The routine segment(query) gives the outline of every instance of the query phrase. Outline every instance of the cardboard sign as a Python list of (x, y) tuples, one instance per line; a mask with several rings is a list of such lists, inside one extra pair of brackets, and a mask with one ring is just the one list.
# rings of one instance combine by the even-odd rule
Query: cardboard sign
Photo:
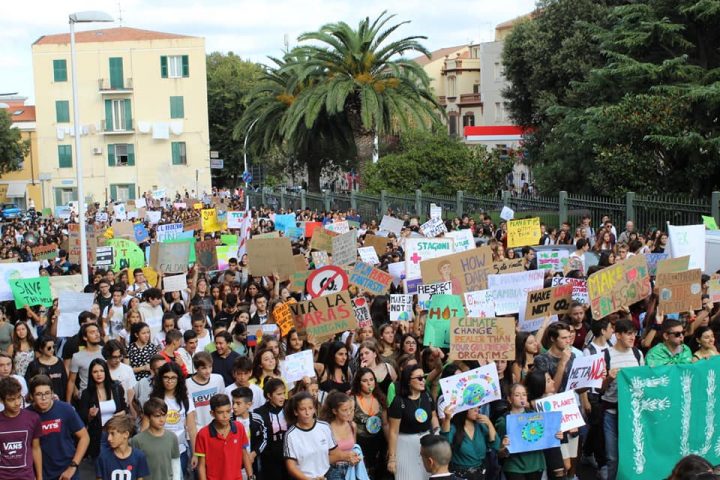
[(61, 276), (53, 276), (49, 277), (50, 281), (51, 295), (52, 293), (53, 298), (59, 298), (59, 294), (62, 292), (79, 292), (83, 290), (84, 286), (82, 275), (76, 274), (77, 275)]
[(332, 251), (333, 247), (332, 239), (338, 235), (325, 229), (317, 229), (313, 234), (311, 242), (311, 249), (329, 252)]
[(390, 241), (388, 238), (384, 237), (377, 236), (369, 234), (366, 234), (363, 244), (367, 247), (372, 247), (375, 251), (378, 257), (385, 255), (387, 252), (387, 246)]
[(356, 262), (357, 258), (357, 252), (356, 229), (342, 234), (332, 239), (332, 247), (333, 265), (350, 265)]
[(557, 250), (541, 250), (537, 252), (537, 265), (539, 270), (546, 270), (550, 269), (556, 272), (562, 272), (568, 264), (570, 252), (561, 248)]
[(432, 218), (423, 224), (422, 224), (420, 228), (424, 236), (428, 238), (433, 238), (439, 235), (447, 232), (447, 228), (441, 218)]
[(189, 251), (191, 247), (190, 243), (185, 242), (180, 244), (160, 243), (155, 243), (151, 245), (150, 250), (151, 265), (154, 270), (167, 274), (184, 273), (188, 271), (188, 263)]
[(676, 258), (688, 255), (690, 256), (689, 268), (694, 269), (698, 268), (704, 271), (706, 250), (705, 245), (706, 229), (703, 223), (698, 225), (678, 226), (668, 225), (668, 232), (670, 252), (672, 258)]
[(669, 258), (657, 261), (656, 272), (656, 276), (663, 274), (669, 273), (673, 273), (685, 271), (689, 270), (690, 255), (676, 258)]
[(129, 221), (122, 221), (113, 223), (112, 228), (113, 234), (113, 238), (119, 238), (134, 239), (135, 237), (134, 224)]
[(455, 414), (498, 400), (502, 399), (502, 393), (500, 387), (497, 368), (494, 362), (481, 367), (444, 378), (439, 381), (445, 403), (455, 405)]
[(646, 297), (651, 293), (650, 278), (645, 257), (641, 255), (635, 255), (624, 261), (598, 271), (590, 276), (587, 281), (588, 291), (593, 317), (598, 319), (617, 311), (622, 307), (631, 305)]
[(562, 415), (560, 430), (564, 432), (584, 426), (585, 422), (580, 412), (576, 397), (574, 391), (567, 391), (536, 400), (536, 410), (540, 412), (560, 412)]
[(412, 295), (400, 294), (392, 294), (390, 297), (390, 308), (389, 315), (391, 321), (409, 321), (412, 317)]
[(305, 270), (294, 272), (290, 277), (290, 283), (288, 287), (291, 292), (305, 292), (306, 282), (310, 272)]
[(463, 229), (445, 233), (445, 237), (454, 239), (454, 252), (457, 253), (465, 251), (476, 248), (475, 240), (472, 233), (471, 229)]
[(182, 274), (181, 275), (163, 276), (163, 289), (170, 292), (179, 291), (183, 291), (187, 289), (187, 279), (186, 275)]
[(400, 219), (386, 215), (384, 215), (379, 226), (381, 230), (383, 230), (394, 233), (399, 236), (404, 226), (404, 220)]
[(34, 260), (53, 260), (57, 258), (58, 248), (57, 244), (53, 243), (49, 245), (35, 246), (32, 250), (32, 255)]
[(40, 305), (48, 307), (52, 306), (53, 302), (53, 298), (50, 287), (49, 276), (24, 279), (14, 279), (10, 280), (10, 286), (15, 302), (16, 309), (22, 308), (27, 305), (32, 306)]
[(536, 245), (539, 243), (541, 237), (540, 220), (537, 216), (534, 218), (508, 221), (507, 228), (508, 233), (507, 238), (507, 247), (511, 248)]
[(188, 219), (183, 220), (183, 231), (187, 232), (188, 231), (198, 231), (202, 229), (202, 225), (201, 218), (196, 216), (197, 217), (192, 217)]
[(312, 251), (311, 254), (312, 261), (315, 268), (321, 268), (331, 264), (331, 262), (328, 253), (325, 251)]
[(712, 303), (716, 303), (720, 302), (720, 275), (714, 274), (708, 282), (708, 294)]
[(99, 267), (111, 267), (114, 263), (114, 258), (113, 247), (109, 246), (102, 246), (100, 247), (96, 247), (95, 258), (96, 258), (95, 265)]
[(298, 330), (312, 336), (320, 340), (329, 338), (338, 333), (357, 329), (357, 323), (347, 290), (335, 294), (321, 297), (311, 300), (290, 305)]
[(373, 247), (358, 247), (358, 253), (360, 257), (361, 261), (362, 261), (371, 265), (377, 265), (381, 263), (376, 252)]
[(142, 249), (133, 241), (125, 239), (119, 239), (116, 238), (107, 240), (106, 245), (114, 247), (114, 259), (113, 270), (117, 272), (123, 269), (130, 269), (141, 268), (145, 266), (145, 255)]
[(461, 294), (465, 292), (486, 289), (487, 285), (488, 268), (492, 262), (492, 250), (488, 247), (482, 247), (429, 260), (423, 260), (420, 265), (423, 282), (427, 284), (448, 281), (452, 282), (453, 288), (453, 294)]
[(500, 274), (513, 273), (525, 271), (523, 258), (518, 258), (501, 260), (492, 262), (488, 274)]
[(466, 292), (464, 293), (465, 304), (469, 317), (486, 318), (495, 316), (495, 305), (491, 290), (478, 290), (480, 291)]
[(67, 253), (68, 251), (68, 259), (71, 263), (76, 264), (80, 263), (81, 248), (80, 225), (75, 223), (67, 225), (69, 235)]
[(312, 350), (303, 350), (303, 351), (293, 354), (287, 356), (281, 364), (281, 373), (284, 381), (290, 383), (299, 381), (306, 377), (315, 377), (313, 354)]
[(312, 298), (339, 293), (340, 291), (345, 290), (349, 287), (349, 281), (347, 273), (340, 267), (332, 265), (328, 265), (311, 271), (307, 279), (306, 288)]
[(206, 240), (195, 243), (195, 248), (196, 260), (195, 264), (201, 272), (205, 271), (218, 270), (218, 262), (215, 240)]
[(503, 315), (519, 313), (521, 306), (524, 313), (525, 309), (524, 302), (525, 304), (528, 292), (542, 289), (544, 282), (544, 272), (540, 270), (530, 270), (530, 271), (498, 275), (488, 275), (488, 288), (491, 290), (495, 305), (495, 311), (496, 315)]
[(272, 311), (272, 316), (279, 328), (281, 336), (286, 336), (295, 326), (293, 319), (293, 313), (288, 303), (295, 303), (294, 298), (291, 302), (278, 304)]
[(687, 271), (674, 273), (665, 273), (658, 275), (656, 285), (659, 291), (659, 307), (665, 314), (685, 312), (693, 310), (700, 310), (702, 306), (701, 296), (702, 292), (701, 280), (702, 272), (699, 268)]
[[(649, 274), (654, 277), (657, 275), (657, 267), (659, 262), (665, 260), (669, 258), (669, 253), (649, 253), (644, 255), (647, 259)], [(687, 257), (687, 258), (689, 262), (689, 257)]]
[(290, 240), (286, 238), (253, 238), (247, 241), (247, 250), (250, 275), (257, 276), (271, 276), (276, 271), (280, 277), (288, 277), (295, 272), (295, 264)]
[(358, 323), (358, 328), (372, 327), (372, 320), (367, 299), (364, 297), (357, 297), (352, 299), (351, 299), (355, 316)]
[(526, 302), (525, 319), (527, 320), (542, 317), (547, 314), (554, 315), (560, 315), (568, 312), (572, 301), (573, 286), (569, 284), (528, 292)]
[(373, 267), (372, 265), (362, 262), (358, 262), (350, 273), (350, 283), (354, 284), (370, 293), (374, 295), (382, 295), (387, 292), (392, 282), (392, 275)]
[(577, 357), (573, 360), (571, 370), (568, 377), (566, 391), (587, 388), (601, 388), (605, 376), (606, 370), (605, 358), (604, 351), (595, 355)]
[(406, 279), (418, 279), (423, 278), (423, 283), (434, 283), (443, 280), (439, 273), (432, 275), (432, 278), (424, 278), (421, 269), (421, 262), (449, 255), (453, 253), (454, 243), (452, 239), (446, 238), (437, 238), (433, 239), (421, 238), (407, 238), (404, 245), (405, 251)]
[(573, 289), (572, 300), (585, 304), (590, 304), (587, 288), (587, 280), (582, 279), (559, 277), (553, 277), (551, 285), (553, 287), (560, 285), (572, 285)]
[(174, 223), (172, 224), (164, 224), (156, 226), (156, 234), (158, 242), (164, 242), (168, 240), (177, 238), (181, 235), (184, 230), (182, 223)]
[(304, 222), (303, 229), (304, 227), (304, 236), (307, 238), (312, 238), (314, 233), (317, 229), (322, 229), (322, 222), (313, 222), (307, 221), (309, 222)]
[(562, 420), (562, 414), (559, 412), (546, 412), (544, 413), (533, 413), (511, 414), (506, 416), (507, 435), (509, 439), (508, 451), (511, 453), (518, 453), (556, 448), (560, 446), (560, 439), (555, 437), (556, 432), (560, 431), (560, 427)]
[(511, 318), (454, 318), (450, 318), (450, 347), (449, 360), (515, 360), (515, 320)]

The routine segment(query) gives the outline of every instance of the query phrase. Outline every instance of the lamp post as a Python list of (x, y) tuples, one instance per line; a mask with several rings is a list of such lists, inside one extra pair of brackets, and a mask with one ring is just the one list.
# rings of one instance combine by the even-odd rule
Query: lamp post
[[(244, 143), (244, 173), (248, 172), (247, 155), (247, 143), (249, 136), (250, 132), (259, 119), (260, 118), (256, 118), (249, 126), (245, 136)], [(246, 180), (245, 185), (246, 209), (246, 211), (249, 211), (250, 207), (248, 186), (250, 185)]]
[(89, 282), (89, 278), (86, 223), (85, 218), (86, 211), (83, 184), (82, 157), (80, 135), (81, 134), (79, 108), (78, 95), (76, 50), (75, 45), (75, 23), (110, 22), (114, 21), (112, 16), (106, 13), (98, 11), (85, 11), (74, 13), (69, 15), (72, 82), (74, 138), (78, 203), (78, 214), (80, 230), (80, 258), (81, 270), (84, 282)]

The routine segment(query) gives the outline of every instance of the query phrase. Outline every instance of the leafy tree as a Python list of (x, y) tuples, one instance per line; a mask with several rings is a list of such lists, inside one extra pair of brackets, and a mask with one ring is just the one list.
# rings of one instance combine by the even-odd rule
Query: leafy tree
[(375, 136), (420, 128), (428, 128), (437, 122), (441, 109), (431, 91), (429, 79), (420, 65), (403, 57), (404, 53), (416, 51), (429, 56), (429, 51), (419, 43), (425, 36), (409, 36), (390, 42), (387, 38), (408, 21), (387, 26), (394, 16), (383, 13), (371, 22), (370, 17), (360, 21), (356, 30), (344, 22), (326, 24), (317, 31), (303, 34), (298, 39), (302, 42), (310, 41), (316, 43), (299, 47), (304, 61), (298, 65), (288, 65), (286, 69), (298, 71), (297, 81), (308, 88), (300, 88), (282, 126), (283, 134), (292, 138), (300, 128), (311, 129), (317, 122), (329, 116), (344, 116), (352, 132), (353, 142), (356, 150), (361, 182), (365, 181), (366, 169), (373, 157)]
[(210, 144), (212, 149), (219, 152), (220, 158), (224, 159), (224, 169), (219, 176), (231, 185), (236, 185), (243, 171), (243, 145), (244, 137), (234, 138), (232, 132), (243, 113), (249, 101), (248, 94), (258, 82), (263, 72), (263, 67), (255, 63), (243, 60), (238, 56), (231, 52), (226, 55), (218, 52), (213, 52), (207, 56), (208, 115), (210, 131)]
[(12, 127), (12, 122), (11, 117), (6, 109), (0, 109), (0, 174), (6, 173), (19, 170), (25, 156), (29, 151), (30, 145), (29, 141), (21, 139), (21, 133), (19, 129)]

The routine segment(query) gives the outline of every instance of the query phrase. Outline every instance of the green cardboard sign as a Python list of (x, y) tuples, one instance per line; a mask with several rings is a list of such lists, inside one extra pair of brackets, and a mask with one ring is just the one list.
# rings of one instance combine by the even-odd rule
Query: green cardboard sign
[(125, 239), (110, 239), (106, 241), (106, 246), (110, 246), (114, 247), (114, 259), (113, 270), (116, 272), (125, 269), (130, 269), (141, 268), (145, 266), (146, 260), (144, 251), (133, 241)]
[(710, 216), (705, 216), (703, 215), (702, 217), (704, 225), (705, 225), (706, 229), (711, 230), (718, 230), (718, 226), (716, 221), (714, 217)]
[(424, 345), (431, 345), (435, 347), (449, 348), (450, 344), (450, 318), (465, 318), (465, 312), (462, 299), (459, 295), (437, 294), (431, 297), (423, 340)]
[(41, 305), (49, 307), (53, 305), (53, 298), (50, 286), (49, 276), (24, 279), (11, 279), (9, 282), (14, 299), (16, 308), (22, 308), (27, 305), (32, 306)]
[(221, 243), (227, 246), (238, 245), (238, 237), (237, 235), (229, 234), (222, 234), (221, 237)]

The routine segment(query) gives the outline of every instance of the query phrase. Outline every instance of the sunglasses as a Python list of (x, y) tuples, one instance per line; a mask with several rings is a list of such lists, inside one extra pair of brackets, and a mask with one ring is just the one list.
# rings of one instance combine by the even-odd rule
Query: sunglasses
[(410, 377), (411, 380), (423, 381), (424, 383), (425, 379), (423, 376), (416, 376), (414, 377)]
[(679, 331), (675, 332), (667, 332), (667, 334), (673, 336), (677, 338), (684, 336), (684, 332), (682, 331)]

